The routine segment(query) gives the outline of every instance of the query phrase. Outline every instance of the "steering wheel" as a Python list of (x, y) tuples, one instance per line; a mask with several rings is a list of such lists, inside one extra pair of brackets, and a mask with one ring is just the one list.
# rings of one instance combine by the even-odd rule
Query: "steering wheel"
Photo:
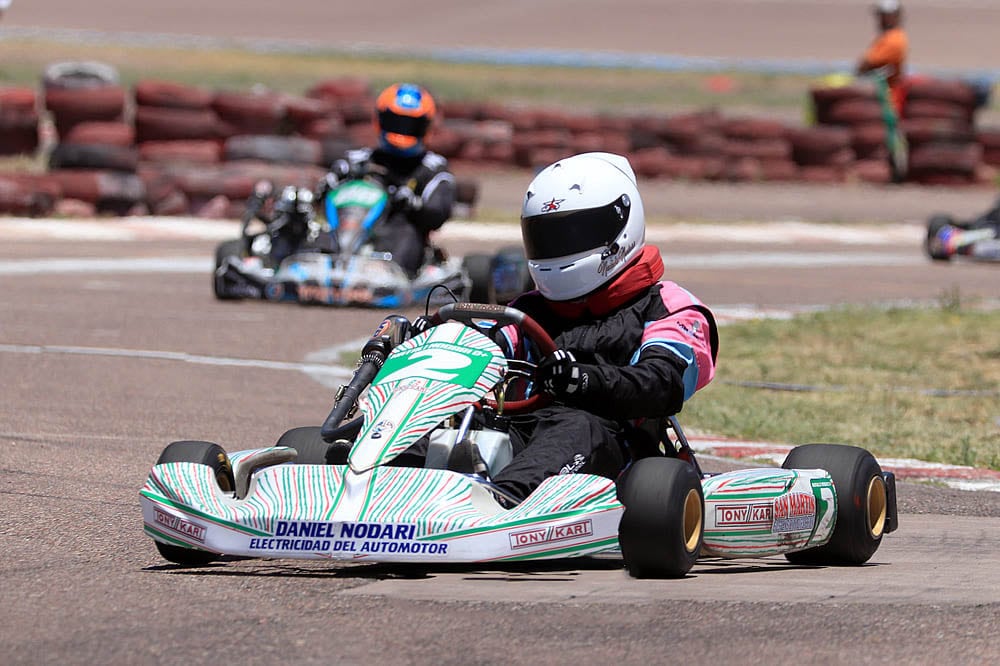
[[(470, 327), (478, 329), (475, 320), (493, 320), (501, 327), (508, 325), (516, 325), (528, 341), (533, 342), (543, 356), (553, 353), (557, 348), (550, 335), (532, 318), (524, 312), (508, 306), (472, 303), (451, 303), (440, 307), (431, 320), (434, 325), (449, 321), (456, 321)], [(551, 395), (540, 392), (526, 399), (521, 400), (505, 401), (502, 408), (505, 413), (517, 414), (531, 412), (544, 406), (551, 402)], [(489, 396), (483, 399), (490, 408), (500, 409), (498, 402)]]

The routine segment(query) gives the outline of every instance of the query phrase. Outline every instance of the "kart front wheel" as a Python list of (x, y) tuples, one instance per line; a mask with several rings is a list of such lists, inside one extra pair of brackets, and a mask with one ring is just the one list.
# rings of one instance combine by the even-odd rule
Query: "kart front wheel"
[[(227, 454), (218, 444), (202, 441), (177, 441), (168, 445), (159, 456), (156, 464), (187, 462), (206, 465), (213, 470), (216, 482), (223, 492), (234, 492), (235, 481), (231, 464)], [(219, 558), (217, 553), (191, 548), (162, 543), (155, 540), (156, 547), (163, 558), (169, 561), (186, 566), (202, 566)]]
[(829, 444), (810, 444), (793, 448), (781, 466), (786, 469), (822, 469), (830, 474), (835, 488), (837, 503), (837, 513), (833, 535), (825, 545), (801, 551), (786, 553), (786, 558), (793, 563), (844, 565), (859, 565), (869, 560), (879, 546), (888, 524), (889, 510), (889, 493), (881, 468), (871, 453), (859, 447)]
[(296, 464), (327, 465), (346, 464), (350, 449), (350, 445), (341, 440), (337, 440), (331, 443), (324, 440), (321, 435), (321, 428), (317, 426), (296, 427), (286, 432), (277, 441), (276, 446), (283, 446), (295, 449), (298, 453), (295, 460)]
[(619, 527), (619, 541), (626, 567), (634, 578), (681, 578), (691, 569), (699, 554), (704, 534), (704, 499), (700, 477), (691, 465), (676, 458), (649, 457), (637, 461), (619, 482), (618, 496), (625, 508)]
[(240, 296), (236, 296), (226, 290), (224, 279), (218, 275), (218, 270), (228, 257), (242, 257), (244, 250), (244, 242), (241, 238), (220, 243), (217, 247), (215, 257), (215, 270), (213, 273), (213, 290), (215, 297), (219, 300), (238, 300)]

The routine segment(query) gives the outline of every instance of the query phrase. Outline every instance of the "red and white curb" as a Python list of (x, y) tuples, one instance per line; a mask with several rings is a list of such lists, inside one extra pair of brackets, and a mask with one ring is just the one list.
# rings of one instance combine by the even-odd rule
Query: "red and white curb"
[[(965, 466), (934, 463), (912, 459), (879, 457), (878, 461), (883, 470), (893, 472), (898, 479), (905, 479), (938, 482), (955, 489), (1000, 492), (1000, 471)], [(688, 436), (689, 445), (700, 455), (730, 460), (745, 460), (780, 465), (794, 446), (781, 444), (727, 439), (704, 436)]]

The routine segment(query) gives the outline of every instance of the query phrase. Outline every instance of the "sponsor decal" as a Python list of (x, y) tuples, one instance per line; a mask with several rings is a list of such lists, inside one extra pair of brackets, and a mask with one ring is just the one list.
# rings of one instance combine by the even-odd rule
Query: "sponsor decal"
[(509, 533), (510, 547), (516, 549), (529, 547), (561, 541), (574, 539), (593, 535), (592, 520), (586, 519), (581, 521), (559, 526), (549, 526)]
[(541, 212), (546, 213), (558, 210), (565, 199), (558, 199), (554, 198), (544, 203), (541, 206)]
[(772, 532), (779, 533), (811, 530), (815, 522), (816, 510), (816, 499), (812, 494), (797, 492), (784, 495), (774, 500), (773, 507), (773, 519)]
[(299, 301), (328, 303), (339, 302), (351, 302), (366, 303), (372, 301), (372, 295), (369, 289), (362, 287), (342, 287), (307, 284), (298, 284), (296, 293)]
[(715, 505), (715, 524), (719, 527), (751, 526), (758, 525), (771, 525), (773, 513), (771, 503), (742, 503), (740, 504)]
[(606, 277), (635, 247), (636, 243), (634, 241), (624, 247), (619, 247), (617, 251), (605, 257), (602, 253), (602, 260), (597, 269), (599, 274)]
[(416, 526), (403, 524), (357, 523), (333, 523), (306, 521), (277, 521), (273, 537), (252, 538), (249, 546), (250, 550), (277, 551), (346, 552), (362, 554), (396, 553), (407, 554), (447, 555), (448, 544), (423, 542), (415, 540)]
[(385, 431), (391, 431), (395, 426), (390, 420), (380, 420), (374, 427), (370, 437), (372, 439), (380, 439)]
[(164, 512), (154, 506), (155, 523), (159, 526), (200, 543), (204, 543), (206, 534), (206, 527), (199, 524)]
[(570, 474), (578, 472), (586, 463), (586, 458), (581, 454), (575, 454), (571, 462), (568, 463), (561, 468), (559, 472), (560, 475), (565, 474)]

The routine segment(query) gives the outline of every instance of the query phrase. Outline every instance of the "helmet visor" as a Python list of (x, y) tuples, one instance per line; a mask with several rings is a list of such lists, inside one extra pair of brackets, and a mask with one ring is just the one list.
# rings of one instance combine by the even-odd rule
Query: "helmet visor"
[(619, 198), (603, 207), (548, 213), (522, 218), (521, 223), (522, 236), (527, 259), (544, 260), (567, 256), (611, 245), (624, 229), (629, 219), (630, 203), (628, 195), (624, 194)]
[(423, 137), (429, 128), (430, 120), (427, 116), (417, 117), (400, 115), (390, 110), (383, 110), (378, 112), (378, 120), (379, 126), (383, 132), (390, 134), (397, 134), (415, 137)]

